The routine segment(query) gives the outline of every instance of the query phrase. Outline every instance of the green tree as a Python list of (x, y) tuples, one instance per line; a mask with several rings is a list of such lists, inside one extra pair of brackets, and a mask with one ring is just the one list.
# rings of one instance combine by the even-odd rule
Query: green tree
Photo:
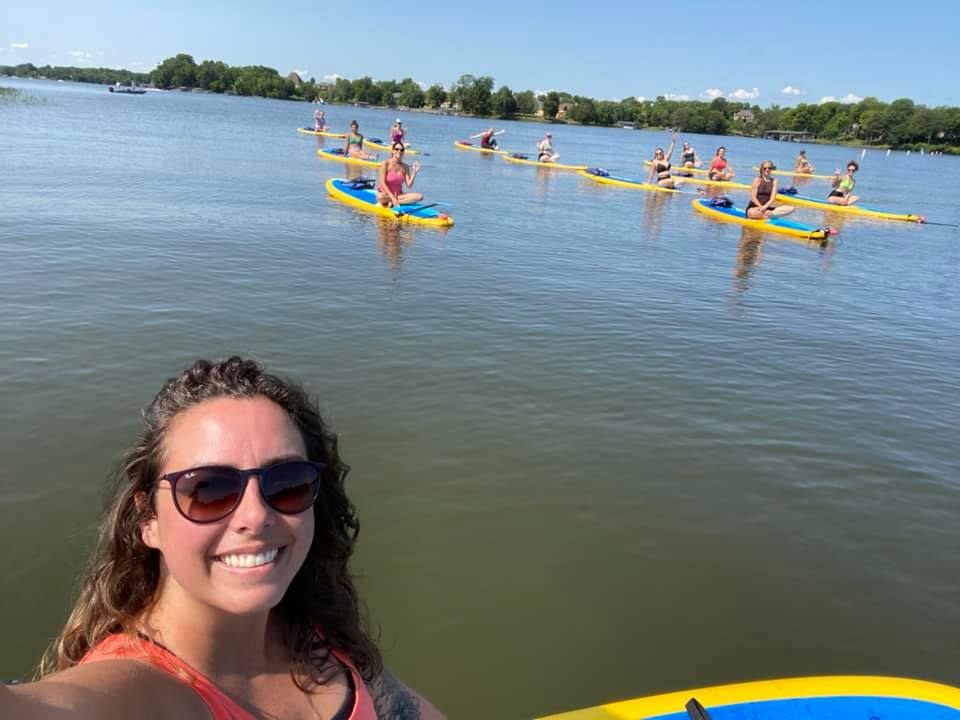
[(461, 76), (454, 88), (454, 94), (460, 104), (463, 111), (478, 116), (487, 116), (491, 114), (492, 104), (492, 90), (494, 82), (492, 77), (486, 76), (476, 77), (470, 74)]
[(197, 67), (192, 56), (188, 54), (182, 53), (165, 60), (151, 73), (152, 82), (158, 87), (164, 88), (179, 87), (196, 87)]
[(597, 117), (597, 111), (595, 102), (590, 98), (577, 96), (571, 100), (572, 107), (568, 109), (567, 117), (576, 122), (584, 124), (595, 124)]
[(437, 83), (429, 87), (426, 92), (425, 100), (426, 104), (435, 109), (439, 109), (447, 99), (447, 93), (441, 84)]
[(417, 83), (409, 78), (405, 78), (400, 84), (399, 104), (406, 107), (415, 108), (421, 108), (425, 103), (425, 93)]
[(556, 118), (561, 100), (558, 92), (554, 91), (550, 91), (545, 95), (539, 97), (543, 111), (544, 117), (550, 119)]
[(493, 95), (491, 99), (491, 109), (493, 114), (498, 117), (503, 118), (511, 117), (517, 113), (517, 102), (511, 89), (507, 86), (501, 86)]
[(516, 94), (515, 98), (517, 103), (517, 113), (525, 115), (535, 115), (538, 109), (538, 105), (536, 97), (533, 91), (527, 90)]

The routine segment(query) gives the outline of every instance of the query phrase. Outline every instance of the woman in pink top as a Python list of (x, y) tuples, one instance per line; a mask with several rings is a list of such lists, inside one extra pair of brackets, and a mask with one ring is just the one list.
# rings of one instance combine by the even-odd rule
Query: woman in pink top
[(40, 665), (40, 681), (0, 688), (0, 717), (27, 720), (63, 717), (97, 719), (258, 720), (266, 718), (360, 720), (444, 720), (435, 708), (396, 679), (382, 664), (380, 653), (366, 633), (348, 564), (359, 526), (343, 485), (348, 468), (338, 456), (337, 439), (303, 389), (268, 373), (256, 362), (235, 357), (215, 363), (199, 361), (167, 382), (144, 415), (145, 429), (122, 463), (114, 499), (100, 527), (97, 547), (72, 613)]
[(394, 207), (418, 203), (422, 200), (422, 194), (418, 192), (404, 192), (404, 183), (409, 187), (413, 186), (420, 168), (419, 160), (414, 162), (412, 169), (403, 161), (404, 147), (402, 143), (396, 141), (392, 146), (392, 155), (380, 165), (376, 192), (377, 196), (377, 202), (386, 207)]

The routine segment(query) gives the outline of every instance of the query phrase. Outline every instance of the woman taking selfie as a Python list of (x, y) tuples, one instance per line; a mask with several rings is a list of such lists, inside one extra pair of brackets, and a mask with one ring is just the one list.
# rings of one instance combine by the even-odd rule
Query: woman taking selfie
[(214, 364), (200, 360), (166, 383), (144, 414), (145, 429), (123, 460), (113, 500), (101, 524), (96, 547), (70, 618), (42, 661), (39, 681), (0, 688), (0, 717), (32, 720), (41, 718), (239, 720), (275, 718), (340, 720), (443, 719), (435, 708), (396, 679), (382, 664), (380, 653), (366, 633), (349, 567), (359, 525), (343, 485), (348, 469), (337, 453), (337, 439), (303, 389), (266, 372), (257, 362), (234, 357)]

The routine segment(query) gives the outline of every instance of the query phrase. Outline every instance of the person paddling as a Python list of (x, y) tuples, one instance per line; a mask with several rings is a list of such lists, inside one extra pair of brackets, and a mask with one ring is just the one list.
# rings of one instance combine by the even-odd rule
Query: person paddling
[(833, 189), (827, 198), (828, 202), (838, 205), (852, 205), (859, 200), (859, 196), (852, 194), (856, 183), (854, 175), (859, 169), (859, 165), (856, 161), (850, 160), (847, 165), (847, 172), (845, 176), (841, 178), (839, 169), (836, 170), (832, 182)]
[(750, 199), (746, 209), (747, 218), (759, 220), (782, 216), (792, 213), (794, 208), (786, 205), (778, 207), (772, 204), (777, 194), (777, 181), (770, 175), (776, 168), (772, 161), (762, 161), (758, 176), (753, 179), (750, 190)]
[(395, 207), (419, 203), (422, 199), (422, 194), (418, 192), (404, 192), (404, 185), (412, 188), (420, 168), (419, 160), (414, 162), (412, 169), (403, 161), (404, 147), (402, 142), (395, 142), (392, 147), (392, 156), (382, 163), (379, 169), (376, 193), (378, 203), (386, 207)]
[(503, 134), (507, 131), (503, 129), (495, 132), (492, 127), (483, 132), (470, 136), (470, 139), (474, 139), (479, 138), (481, 148), (494, 150), (498, 149), (498, 142), (495, 136)]

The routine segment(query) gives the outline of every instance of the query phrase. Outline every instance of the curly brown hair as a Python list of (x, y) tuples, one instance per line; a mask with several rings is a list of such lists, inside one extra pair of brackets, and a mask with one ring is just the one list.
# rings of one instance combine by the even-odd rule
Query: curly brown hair
[(135, 637), (139, 617), (155, 602), (160, 574), (160, 553), (143, 543), (140, 526), (154, 515), (152, 504), (143, 502), (159, 479), (164, 439), (173, 419), (180, 413), (207, 400), (220, 397), (249, 398), (262, 395), (280, 406), (297, 426), (303, 438), (309, 460), (325, 464), (318, 500), (314, 503), (315, 533), (306, 558), (274, 612), (279, 620), (291, 659), (291, 675), (304, 692), (323, 680), (331, 646), (346, 652), (367, 682), (381, 673), (382, 657), (369, 635), (348, 563), (360, 528), (354, 509), (345, 492), (344, 481), (349, 469), (337, 452), (337, 436), (321, 418), (316, 404), (301, 386), (267, 373), (259, 362), (235, 356), (214, 363), (201, 359), (167, 382), (142, 414), (145, 427), (137, 442), (127, 451), (115, 477), (114, 496), (100, 524), (95, 552), (84, 573), (79, 597), (60, 635), (50, 644), (38, 668), (38, 677), (76, 665), (88, 651), (109, 635), (122, 632)]

